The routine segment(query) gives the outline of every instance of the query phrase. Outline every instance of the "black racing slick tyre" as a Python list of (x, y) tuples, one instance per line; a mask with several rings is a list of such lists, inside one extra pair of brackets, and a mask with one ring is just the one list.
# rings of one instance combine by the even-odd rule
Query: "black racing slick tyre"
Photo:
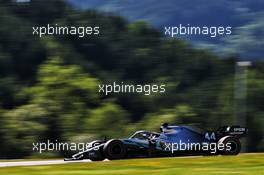
[(220, 143), (224, 144), (225, 148), (225, 149), (220, 151), (220, 154), (225, 155), (236, 155), (240, 153), (241, 148), (241, 144), (238, 138), (231, 136), (226, 136), (222, 138), (221, 138), (218, 143)]
[[(89, 159), (92, 161), (101, 161), (105, 159), (104, 154), (103, 156), (103, 152), (101, 148), (98, 148), (97, 152), (96, 150), (96, 154), (89, 155)], [(100, 140), (94, 140), (96, 141), (92, 141), (90, 144), (91, 148), (92, 147), (98, 146), (104, 143), (104, 141)]]
[(122, 141), (114, 139), (110, 139), (112, 140), (107, 141), (104, 146), (103, 148), (103, 152), (106, 158), (110, 159), (108, 160), (113, 160), (125, 158), (126, 154), (126, 150), (125, 146)]

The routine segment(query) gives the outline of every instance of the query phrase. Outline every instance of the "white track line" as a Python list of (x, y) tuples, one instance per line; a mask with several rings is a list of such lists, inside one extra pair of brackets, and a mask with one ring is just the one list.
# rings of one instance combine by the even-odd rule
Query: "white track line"
[(6, 167), (23, 166), (31, 166), (48, 165), (61, 164), (74, 163), (87, 162), (91, 162), (91, 160), (87, 160), (73, 161), (56, 160), (44, 160), (40, 161), (25, 161), (9, 162), (0, 162), (0, 168), (2, 167)]

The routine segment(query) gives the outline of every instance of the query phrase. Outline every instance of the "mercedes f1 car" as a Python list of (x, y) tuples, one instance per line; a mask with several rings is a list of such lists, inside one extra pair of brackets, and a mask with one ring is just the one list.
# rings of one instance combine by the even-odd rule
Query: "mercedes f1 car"
[(195, 127), (185, 126), (173, 126), (166, 123), (160, 126), (160, 132), (138, 131), (128, 138), (123, 139), (97, 140), (89, 143), (89, 148), (86, 150), (73, 155), (71, 158), (66, 158), (63, 160), (76, 160), (89, 159), (93, 161), (98, 161), (103, 160), (106, 158), (110, 160), (118, 159), (148, 157), (163, 157), (185, 155), (208, 155), (212, 154), (231, 155), (236, 155), (240, 152), (241, 148), (240, 138), (246, 134), (248, 130), (244, 127), (236, 126), (227, 126), (221, 127), (215, 131), (203, 131)]

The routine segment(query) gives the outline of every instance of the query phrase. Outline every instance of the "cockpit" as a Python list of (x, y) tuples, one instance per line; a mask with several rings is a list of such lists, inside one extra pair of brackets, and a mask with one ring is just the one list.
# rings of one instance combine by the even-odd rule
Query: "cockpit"
[(158, 133), (146, 131), (138, 131), (134, 133), (130, 138), (131, 139), (147, 140), (151, 139), (151, 140), (156, 138), (160, 136), (160, 134)]

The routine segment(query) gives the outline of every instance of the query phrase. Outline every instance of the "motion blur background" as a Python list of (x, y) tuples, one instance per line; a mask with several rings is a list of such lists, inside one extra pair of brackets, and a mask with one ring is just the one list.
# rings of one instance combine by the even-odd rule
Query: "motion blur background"
[[(184, 3), (178, 0), (159, 1), (155, 0), (140, 1), (136, 4), (130, 0), (124, 1), (108, 0), (78, 0), (74, 1), (52, 0), (33, 0), (29, 1), (21, 0), (0, 0), (0, 158), (21, 158), (31, 156), (39, 156), (46, 157), (63, 155), (63, 153), (55, 152), (40, 155), (32, 151), (32, 143), (49, 140), (53, 141), (82, 142), (105, 137), (112, 138), (126, 137), (139, 129), (158, 130), (161, 123), (168, 122), (174, 124), (186, 124), (214, 130), (220, 126), (242, 124), (249, 128), (249, 133), (245, 142), (246, 152), (259, 152), (264, 151), (264, 66), (263, 58), (264, 38), (264, 1), (258, 0), (231, 1), (227, 0), (213, 1), (197, 0)], [(176, 39), (164, 38), (163, 25), (176, 25), (180, 23), (185, 24), (216, 26), (233, 26), (233, 32), (231, 36), (220, 38), (212, 38), (189, 36)], [(98, 93), (98, 84), (114, 82), (112, 81), (134, 84), (166, 84), (166, 93), (147, 96), (139, 94), (112, 94), (108, 96), (104, 96)], [(89, 36), (82, 38), (75, 36), (50, 36), (41, 38), (32, 35), (32, 26), (45, 26), (49, 23), (64, 26), (100, 26), (100, 36)], [(251, 61), (250, 65), (245, 64), (240, 61)]]

